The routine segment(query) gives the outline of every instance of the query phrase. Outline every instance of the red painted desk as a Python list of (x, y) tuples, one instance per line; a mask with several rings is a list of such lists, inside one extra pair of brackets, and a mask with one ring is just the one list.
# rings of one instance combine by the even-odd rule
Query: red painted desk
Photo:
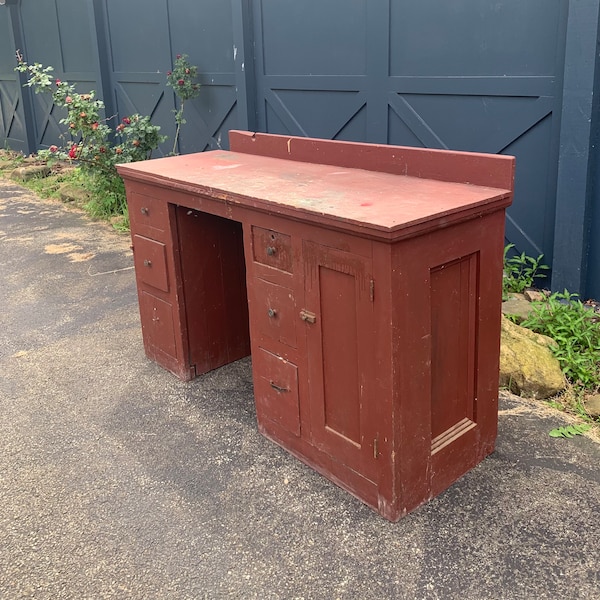
[(147, 355), (184, 380), (251, 354), (259, 431), (390, 519), (394, 521), (448, 487), (494, 449), (497, 427), (498, 374), (504, 211), (512, 199), (515, 159), (508, 157), (231, 132), (231, 150), (174, 157), (118, 166), (127, 190), (144, 344)]

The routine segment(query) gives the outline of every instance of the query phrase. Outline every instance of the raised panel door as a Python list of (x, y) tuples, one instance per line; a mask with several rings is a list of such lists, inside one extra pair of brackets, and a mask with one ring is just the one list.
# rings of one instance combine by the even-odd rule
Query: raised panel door
[(372, 361), (374, 340), (374, 286), (371, 259), (305, 241), (303, 247), (305, 266), (305, 306), (301, 314), (306, 332), (308, 355), (307, 365), (309, 385), (309, 399), (312, 443), (322, 451), (369, 479), (376, 480), (378, 445), (377, 430), (370, 410), (376, 400), (371, 393), (374, 377)]

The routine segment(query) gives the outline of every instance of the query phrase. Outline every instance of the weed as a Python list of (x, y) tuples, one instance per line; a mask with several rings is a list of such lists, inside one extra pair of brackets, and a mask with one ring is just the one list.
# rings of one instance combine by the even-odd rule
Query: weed
[(539, 333), (549, 336), (555, 341), (556, 345), (553, 350), (566, 376), (577, 386), (588, 388), (600, 386), (600, 326), (594, 317), (593, 313), (583, 305), (576, 294), (572, 294), (565, 290), (561, 293), (554, 293), (545, 301), (532, 303), (532, 314), (520, 324)]
[(127, 209), (124, 184), (121, 178), (110, 178), (92, 176), (88, 178), (83, 187), (91, 194), (91, 200), (86, 204), (85, 208), (93, 218), (109, 219), (112, 215), (126, 215)]
[(545, 403), (550, 407), (556, 409), (554, 410), (564, 411), (565, 409), (565, 405), (560, 402), (556, 400), (549, 400)]
[(581, 435), (591, 429), (591, 425), (587, 424), (574, 424), (576, 425), (571, 425), (557, 428), (550, 431), (549, 434), (552, 437), (571, 438), (577, 435)]
[(546, 276), (543, 272), (550, 268), (542, 263), (543, 253), (536, 258), (530, 257), (523, 253), (510, 256), (511, 251), (515, 248), (514, 244), (508, 244), (504, 249), (503, 299), (506, 299), (510, 293), (521, 293), (525, 290), (532, 287), (536, 279), (545, 278)]

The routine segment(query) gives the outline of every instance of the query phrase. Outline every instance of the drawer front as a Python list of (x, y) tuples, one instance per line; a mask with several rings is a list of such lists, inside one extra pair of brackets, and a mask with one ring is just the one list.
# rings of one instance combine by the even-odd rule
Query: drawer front
[(259, 335), (271, 338), (291, 347), (295, 348), (297, 344), (296, 335), (296, 321), (297, 321), (295, 300), (291, 289), (274, 284), (258, 278), (253, 278), (250, 282), (253, 301), (251, 305), (251, 317), (254, 328)]
[(253, 226), (252, 229), (252, 244), (253, 260), (258, 263), (273, 267), (288, 272), (292, 273), (292, 249), (290, 236), (276, 231)]
[(160, 200), (134, 192), (130, 192), (127, 197), (128, 210), (132, 231), (141, 231), (161, 237), (168, 227), (168, 203)]
[(140, 280), (144, 283), (165, 292), (169, 292), (169, 286), (166, 256), (166, 247), (163, 243), (138, 235), (134, 235), (134, 261), (136, 272)]
[(139, 296), (139, 302), (143, 336), (145, 345), (160, 349), (165, 353), (173, 357), (177, 357), (177, 351), (175, 337), (172, 305), (142, 290)]
[(267, 419), (276, 423), (296, 436), (300, 436), (300, 422), (297, 366), (263, 349), (259, 348), (255, 357), (253, 354), (254, 385), (256, 408), (259, 421)]

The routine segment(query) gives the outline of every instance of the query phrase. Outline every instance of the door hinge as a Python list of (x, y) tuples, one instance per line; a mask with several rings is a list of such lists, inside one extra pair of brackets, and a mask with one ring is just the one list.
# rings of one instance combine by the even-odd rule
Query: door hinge
[(370, 289), (369, 293), (370, 301), (373, 302), (374, 302), (374, 289), (375, 283), (373, 279), (371, 279), (370, 282)]

